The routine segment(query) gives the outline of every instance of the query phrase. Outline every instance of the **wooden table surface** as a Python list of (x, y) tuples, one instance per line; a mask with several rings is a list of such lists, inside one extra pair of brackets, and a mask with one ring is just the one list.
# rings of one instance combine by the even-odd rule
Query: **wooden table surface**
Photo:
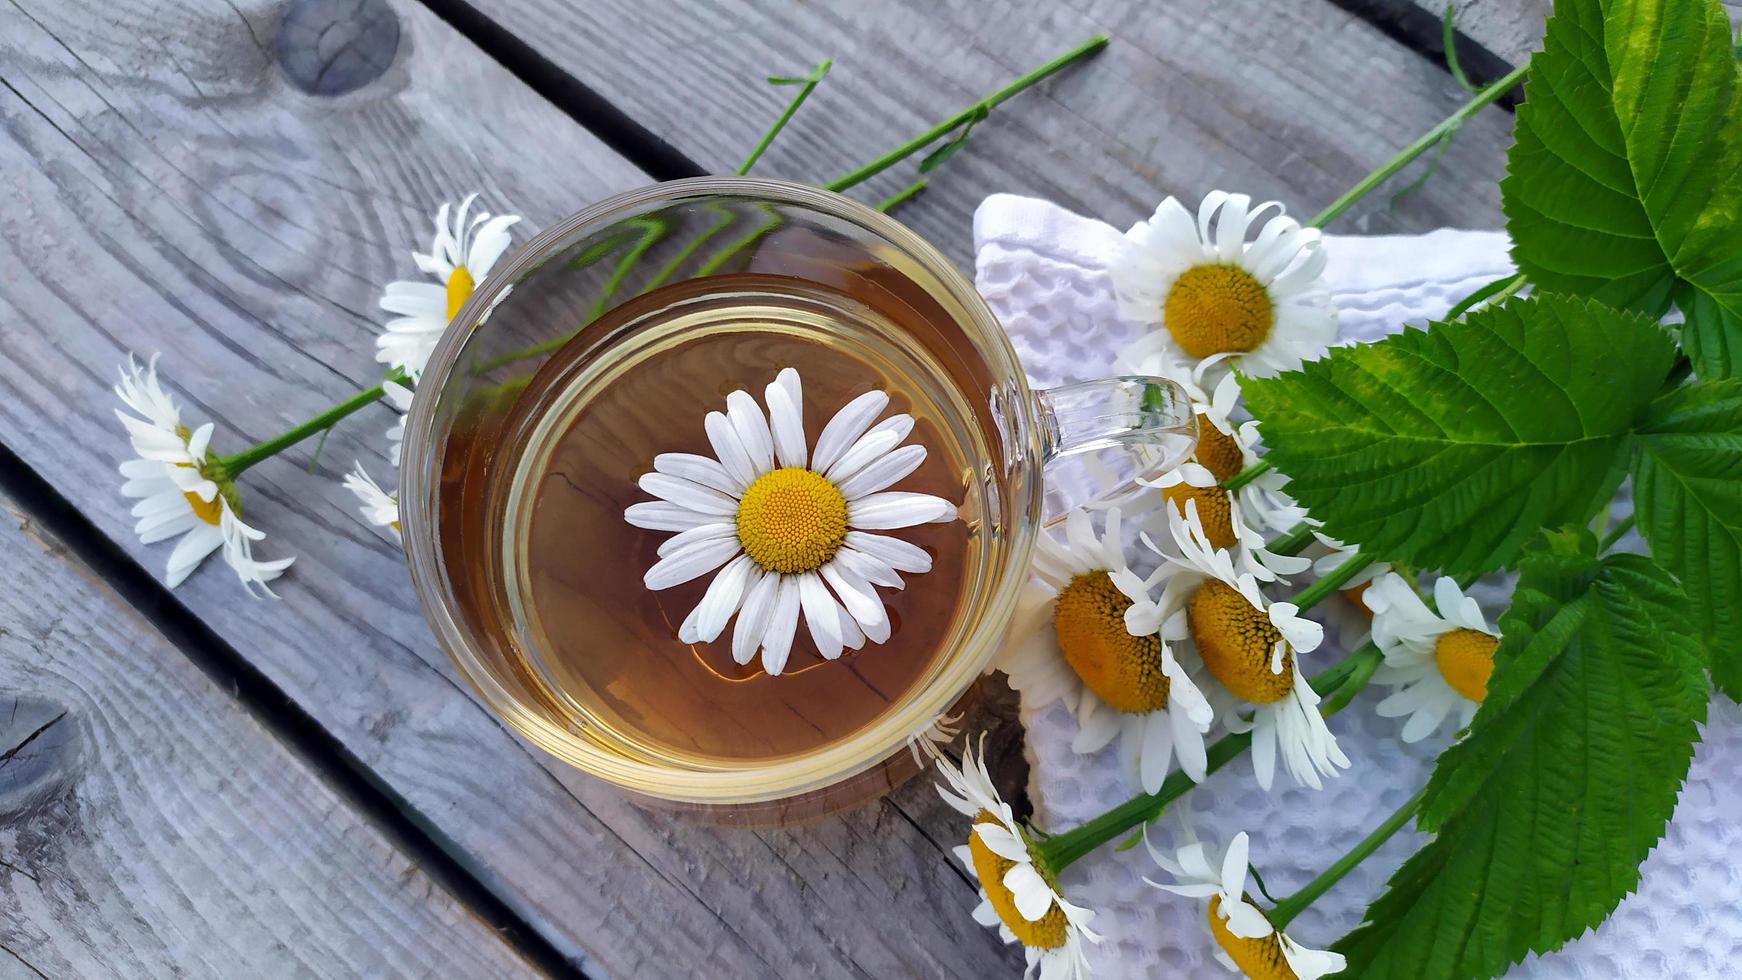
[[(948, 854), (964, 829), (923, 780), (872, 806), (810, 827), (768, 832), (714, 830), (646, 813), (520, 740), (463, 685), (421, 621), (397, 548), (360, 523), (338, 477), (357, 458), (383, 474), (384, 407), (339, 426), (311, 471), (307, 445), (248, 473), (249, 519), (272, 534), (265, 553), (298, 555), (274, 602), (251, 601), (216, 559), (172, 593), (157, 581), (168, 550), (137, 543), (114, 469), (127, 452), (109, 388), (126, 353), (164, 351), (164, 371), (190, 416), (217, 420), (216, 446), (234, 450), (296, 423), (380, 376), (372, 358), (382, 284), (410, 276), (435, 203), (474, 189), (536, 230), (600, 197), (650, 181), (733, 168), (789, 95), (762, 82), (832, 56), (837, 67), (756, 172), (810, 181), (836, 176), (1095, 32), (1114, 39), (1101, 56), (1001, 107), (901, 217), (970, 269), (970, 214), (995, 190), (1039, 195), (1125, 225), (1171, 192), (1192, 200), (1215, 186), (1278, 198), (1309, 215), (1465, 99), (1438, 54), (1438, 9), (1401, 0), (807, 0), (4, 0), (0, 8), (0, 696), (0, 977), (237, 976), (985, 977), (1018, 975), (1021, 955), (969, 919), (975, 888)], [(1378, 193), (1333, 228), (1348, 233), (1500, 226), (1497, 192), (1512, 116), (1495, 106), (1468, 123), (1430, 182), (1395, 205)], [(1549, 0), (1467, 0), (1465, 62), (1492, 77), (1529, 50)], [(911, 165), (862, 190), (872, 201), (911, 180)]]

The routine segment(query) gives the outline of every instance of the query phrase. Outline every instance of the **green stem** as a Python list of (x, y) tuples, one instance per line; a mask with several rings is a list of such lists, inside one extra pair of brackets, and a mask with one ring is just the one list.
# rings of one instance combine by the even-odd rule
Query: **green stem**
[(1256, 462), (1226, 479), (1222, 483), (1222, 488), (1229, 491), (1234, 491), (1246, 485), (1273, 468), (1273, 464), (1268, 459), (1262, 458)]
[(916, 197), (925, 191), (929, 182), (926, 177), (915, 181), (896, 193), (891, 195), (876, 205), (877, 210), (887, 213)]
[(739, 176), (746, 175), (832, 67), (832, 60), (825, 59), (812, 69), (811, 73), (805, 78), (801, 88), (766, 132), (736, 171)]
[(386, 383), (399, 383), (408, 379), (403, 370), (395, 369), (384, 377), (382, 382), (365, 389), (314, 417), (276, 436), (230, 456), (221, 458), (219, 462), (226, 476), (233, 480), (257, 463), (282, 451), (314, 434), (328, 429), (344, 418), (379, 400), (383, 396)]
[(1449, 322), (1454, 321), (1478, 305), (1491, 299), (1496, 303), (1515, 293), (1525, 284), (1525, 277), (1522, 272), (1514, 275), (1496, 279), (1478, 288), (1456, 304), (1445, 315), (1442, 321)]
[(1528, 65), (1521, 65), (1477, 94), (1469, 101), (1367, 176), (1307, 223), (1309, 227), (1322, 228), (1339, 216), (1360, 199), (1438, 143), (1443, 135), (1456, 129), (1482, 108), (1495, 101), (1515, 86), (1525, 76)]
[(824, 185), (827, 190), (840, 191), (866, 180), (897, 164), (961, 126), (984, 114), (1015, 95), (1075, 63), (1096, 53), (1109, 43), (1106, 36), (1098, 35), (1021, 77), (986, 97), (972, 104), (923, 133), (863, 166)]
[(1357, 552), (1330, 572), (1297, 594), (1292, 600), (1302, 613), (1339, 589), (1351, 579), (1374, 562), (1374, 557), (1364, 553)]
[[(1035, 844), (1043, 866), (1056, 874), (1072, 863), (1103, 845), (1120, 837), (1139, 825), (1151, 822), (1161, 815), (1169, 804), (1197, 785), (1184, 772), (1175, 772), (1167, 778), (1156, 793), (1140, 795), (1073, 829), (1041, 840)], [(1321, 712), (1327, 717), (1342, 709), (1371, 676), (1381, 660), (1377, 647), (1368, 642), (1311, 680), (1312, 687), (1318, 692), (1335, 691), (1339, 697), (1347, 692), (1340, 702), (1334, 697), (1321, 704)], [(1207, 749), (1207, 774), (1217, 771), (1249, 748), (1251, 741), (1250, 732), (1224, 736)]]
[(1636, 520), (1636, 515), (1631, 514), (1616, 523), (1614, 527), (1608, 530), (1601, 540), (1599, 550), (1604, 551), (1616, 544), (1625, 534), (1635, 526)]
[(1425, 786), (1337, 862), (1296, 893), (1277, 903), (1267, 916), (1278, 931), (1283, 930), (1300, 913), (1382, 845), (1415, 815), (1426, 793)]
[(1266, 545), (1266, 549), (1275, 555), (1290, 556), (1297, 554), (1313, 541), (1314, 526), (1310, 522), (1302, 521), (1286, 532)]

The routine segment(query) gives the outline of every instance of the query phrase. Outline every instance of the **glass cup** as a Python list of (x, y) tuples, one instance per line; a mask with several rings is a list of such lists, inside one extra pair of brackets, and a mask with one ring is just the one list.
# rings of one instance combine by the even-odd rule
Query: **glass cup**
[[(419, 382), (407, 422), (401, 476), (401, 525), (414, 586), (437, 639), (484, 701), (528, 739), (569, 764), (621, 787), (641, 801), (727, 823), (766, 825), (791, 822), (866, 802), (910, 777), (923, 757), (914, 747), (950, 712), (963, 710), (1010, 625), (1037, 533), (1060, 504), (1042, 469), (1067, 455), (1097, 460), (1075, 474), (1075, 501), (1106, 500), (1178, 464), (1196, 444), (1195, 420), (1183, 391), (1163, 379), (1125, 377), (1033, 391), (1007, 337), (971, 283), (927, 243), (882, 213), (835, 194), (788, 182), (737, 178), (697, 178), (650, 186), (609, 199), (551, 227), (499, 264), (452, 319)], [(911, 411), (940, 432), (967, 433), (985, 453), (961, 474), (961, 510), (974, 570), (961, 591), (963, 607), (918, 680), (861, 728), (813, 750), (744, 760), (673, 760), (637, 750), (540, 668), (539, 631), (527, 627), (524, 579), (510, 568), (514, 450), (539, 423), (543, 403), (529, 403), (528, 381), (555, 358), (605, 369), (634, 356), (644, 316), (675, 304), (705, 302), (746, 275), (843, 290), (897, 326), (905, 345), (924, 355), (906, 366), (941, 396)], [(631, 484), (647, 466), (620, 476)], [(877, 657), (875, 645), (850, 656)]]

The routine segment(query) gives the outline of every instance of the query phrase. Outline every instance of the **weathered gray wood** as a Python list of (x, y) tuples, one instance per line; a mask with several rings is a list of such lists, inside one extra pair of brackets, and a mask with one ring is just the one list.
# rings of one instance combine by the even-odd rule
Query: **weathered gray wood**
[[(1545, 23), (1553, 5), (1553, 0), (1453, 0), (1456, 6), (1455, 27), (1462, 34), (1511, 64), (1521, 64), (1539, 46)], [(1443, 16), (1446, 4), (1432, 0), (1380, 0), (1386, 4), (1399, 8), (1414, 7), (1436, 17)], [(1737, 0), (1721, 0), (1733, 24), (1742, 24), (1742, 3)]]
[(0, 977), (144, 977), (531, 976), (534, 972), (494, 932), (421, 871), (85, 567), (0, 498)]
[[(414, 274), (408, 252), (427, 245), (432, 204), (478, 187), (492, 208), (520, 210), (534, 227), (644, 178), (415, 4), (395, 2), (403, 26), (397, 61), (380, 81), (336, 99), (303, 95), (281, 77), (271, 55), (277, 3), (215, 0), (22, 0), (0, 7), (0, 161), (14, 205), (0, 210), (0, 438), (142, 562), (160, 571), (169, 548), (138, 546), (112, 470), (126, 444), (110, 413), (114, 366), (129, 352), (165, 351), (162, 368), (194, 419), (217, 418), (219, 449), (228, 451), (300, 421), (377, 376), (371, 358), (381, 284)], [(617, 976), (976, 976), (1008, 972), (1016, 955), (969, 919), (973, 891), (946, 853), (962, 829), (926, 785), (914, 784), (892, 801), (810, 828), (768, 833), (708, 830), (649, 815), (521, 742), (473, 699), (427, 635), (395, 547), (359, 524), (337, 477), (358, 457), (382, 473), (385, 408), (346, 424), (329, 440), (315, 475), (302, 470), (309, 446), (246, 474), (248, 517), (269, 533), (260, 555), (298, 554), (298, 564), (279, 585), (282, 603), (249, 601), (217, 561), (195, 574), (176, 596), (260, 667), (453, 845), (499, 895), (561, 947)]]
[[(997, 0), (993, 2), (721, 0), (717, 2), (498, 0), (479, 8), (706, 168), (731, 171), (789, 92), (764, 85), (765, 73), (793, 74), (826, 56), (836, 60), (833, 70), (756, 172), (806, 180), (836, 177), (1097, 31), (1114, 39), (1096, 59), (1021, 96), (974, 132), (972, 147), (937, 172), (928, 193), (900, 216), (962, 264), (971, 263), (970, 214), (987, 192), (1007, 191), (1047, 197), (1122, 226), (1145, 214), (1168, 192), (1194, 200), (1214, 187), (1284, 200), (1297, 213), (1310, 215), (1468, 98), (1443, 70), (1325, 0), (1279, 3), (1268, 0)], [(1497, 182), (1510, 136), (1510, 115), (1492, 108), (1468, 123), (1433, 180), (1392, 210), (1382, 192), (1338, 223), (1343, 232), (1499, 226)], [(911, 165), (860, 194), (873, 201), (912, 179)]]

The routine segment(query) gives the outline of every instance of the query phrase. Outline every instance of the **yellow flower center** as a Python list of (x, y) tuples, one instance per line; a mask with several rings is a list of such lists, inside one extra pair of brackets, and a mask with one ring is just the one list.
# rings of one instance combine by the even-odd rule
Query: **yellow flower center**
[(1181, 516), (1185, 515), (1187, 501), (1196, 500), (1197, 512), (1208, 543), (1219, 550), (1235, 546), (1236, 538), (1232, 522), (1232, 501), (1231, 494), (1217, 486), (1199, 488), (1182, 482), (1162, 490), (1164, 497)]
[(1229, 264), (1197, 265), (1181, 273), (1163, 302), (1164, 322), (1175, 342), (1192, 357), (1202, 358), (1222, 353), (1242, 353), (1254, 350), (1264, 342), (1274, 322), (1272, 302), (1264, 287), (1242, 267)]
[(475, 289), (475, 280), (464, 266), (456, 266), (448, 279), (446, 286), (446, 319), (451, 322), (460, 309)]
[(183, 495), (195, 516), (209, 525), (218, 526), (221, 522), (221, 495), (215, 495), (211, 501), (202, 500), (197, 494), (185, 491)]
[(1293, 667), (1292, 650), (1284, 649), (1281, 673), (1271, 671), (1272, 651), (1283, 635), (1268, 620), (1266, 616), (1235, 589), (1217, 579), (1209, 579), (1187, 600), (1188, 625), (1198, 652), (1213, 675), (1235, 695), (1253, 704), (1275, 703), (1293, 691)]
[(818, 473), (798, 467), (785, 467), (768, 472), (751, 483), (742, 496), (736, 513), (737, 535), (747, 554), (765, 571), (792, 574), (814, 571), (831, 560), (847, 534), (847, 504), (839, 489)]
[[(1013, 894), (1002, 883), (1005, 875), (1015, 866), (1015, 862), (998, 855), (982, 842), (978, 833), (969, 832), (968, 845), (975, 873), (999, 918), (1025, 947), (1040, 949), (1056, 948), (1065, 944), (1068, 922), (1062, 910), (1055, 902), (1038, 921), (1027, 921), (1017, 909)], [(1000, 825), (992, 813), (982, 810), (975, 818), (974, 825), (987, 824)], [(1044, 870), (1037, 867), (1049, 886), (1057, 890), (1056, 882)]]
[(1273, 930), (1269, 935), (1258, 938), (1245, 938), (1234, 935), (1217, 913), (1220, 906), (1220, 896), (1212, 896), (1208, 906), (1208, 915), (1210, 930), (1217, 943), (1236, 965), (1243, 975), (1254, 980), (1297, 980), (1297, 976), (1287, 962), (1277, 932)]
[(1484, 700), (1499, 638), (1481, 631), (1459, 627), (1436, 638), (1435, 659), (1439, 670), (1450, 687), (1462, 696), (1478, 703)]
[(1208, 469), (1218, 481), (1224, 481), (1238, 473), (1244, 468), (1244, 456), (1234, 436), (1223, 432), (1201, 412), (1197, 414), (1199, 438), (1194, 454), (1196, 461)]
[(1148, 713), (1167, 707), (1170, 683), (1162, 673), (1160, 640), (1156, 635), (1132, 636), (1125, 627), (1124, 614), (1133, 602), (1116, 588), (1107, 572), (1099, 571), (1075, 576), (1058, 595), (1054, 611), (1054, 624), (1060, 649), (1068, 664), (1090, 690), (1116, 710), (1132, 713)]

